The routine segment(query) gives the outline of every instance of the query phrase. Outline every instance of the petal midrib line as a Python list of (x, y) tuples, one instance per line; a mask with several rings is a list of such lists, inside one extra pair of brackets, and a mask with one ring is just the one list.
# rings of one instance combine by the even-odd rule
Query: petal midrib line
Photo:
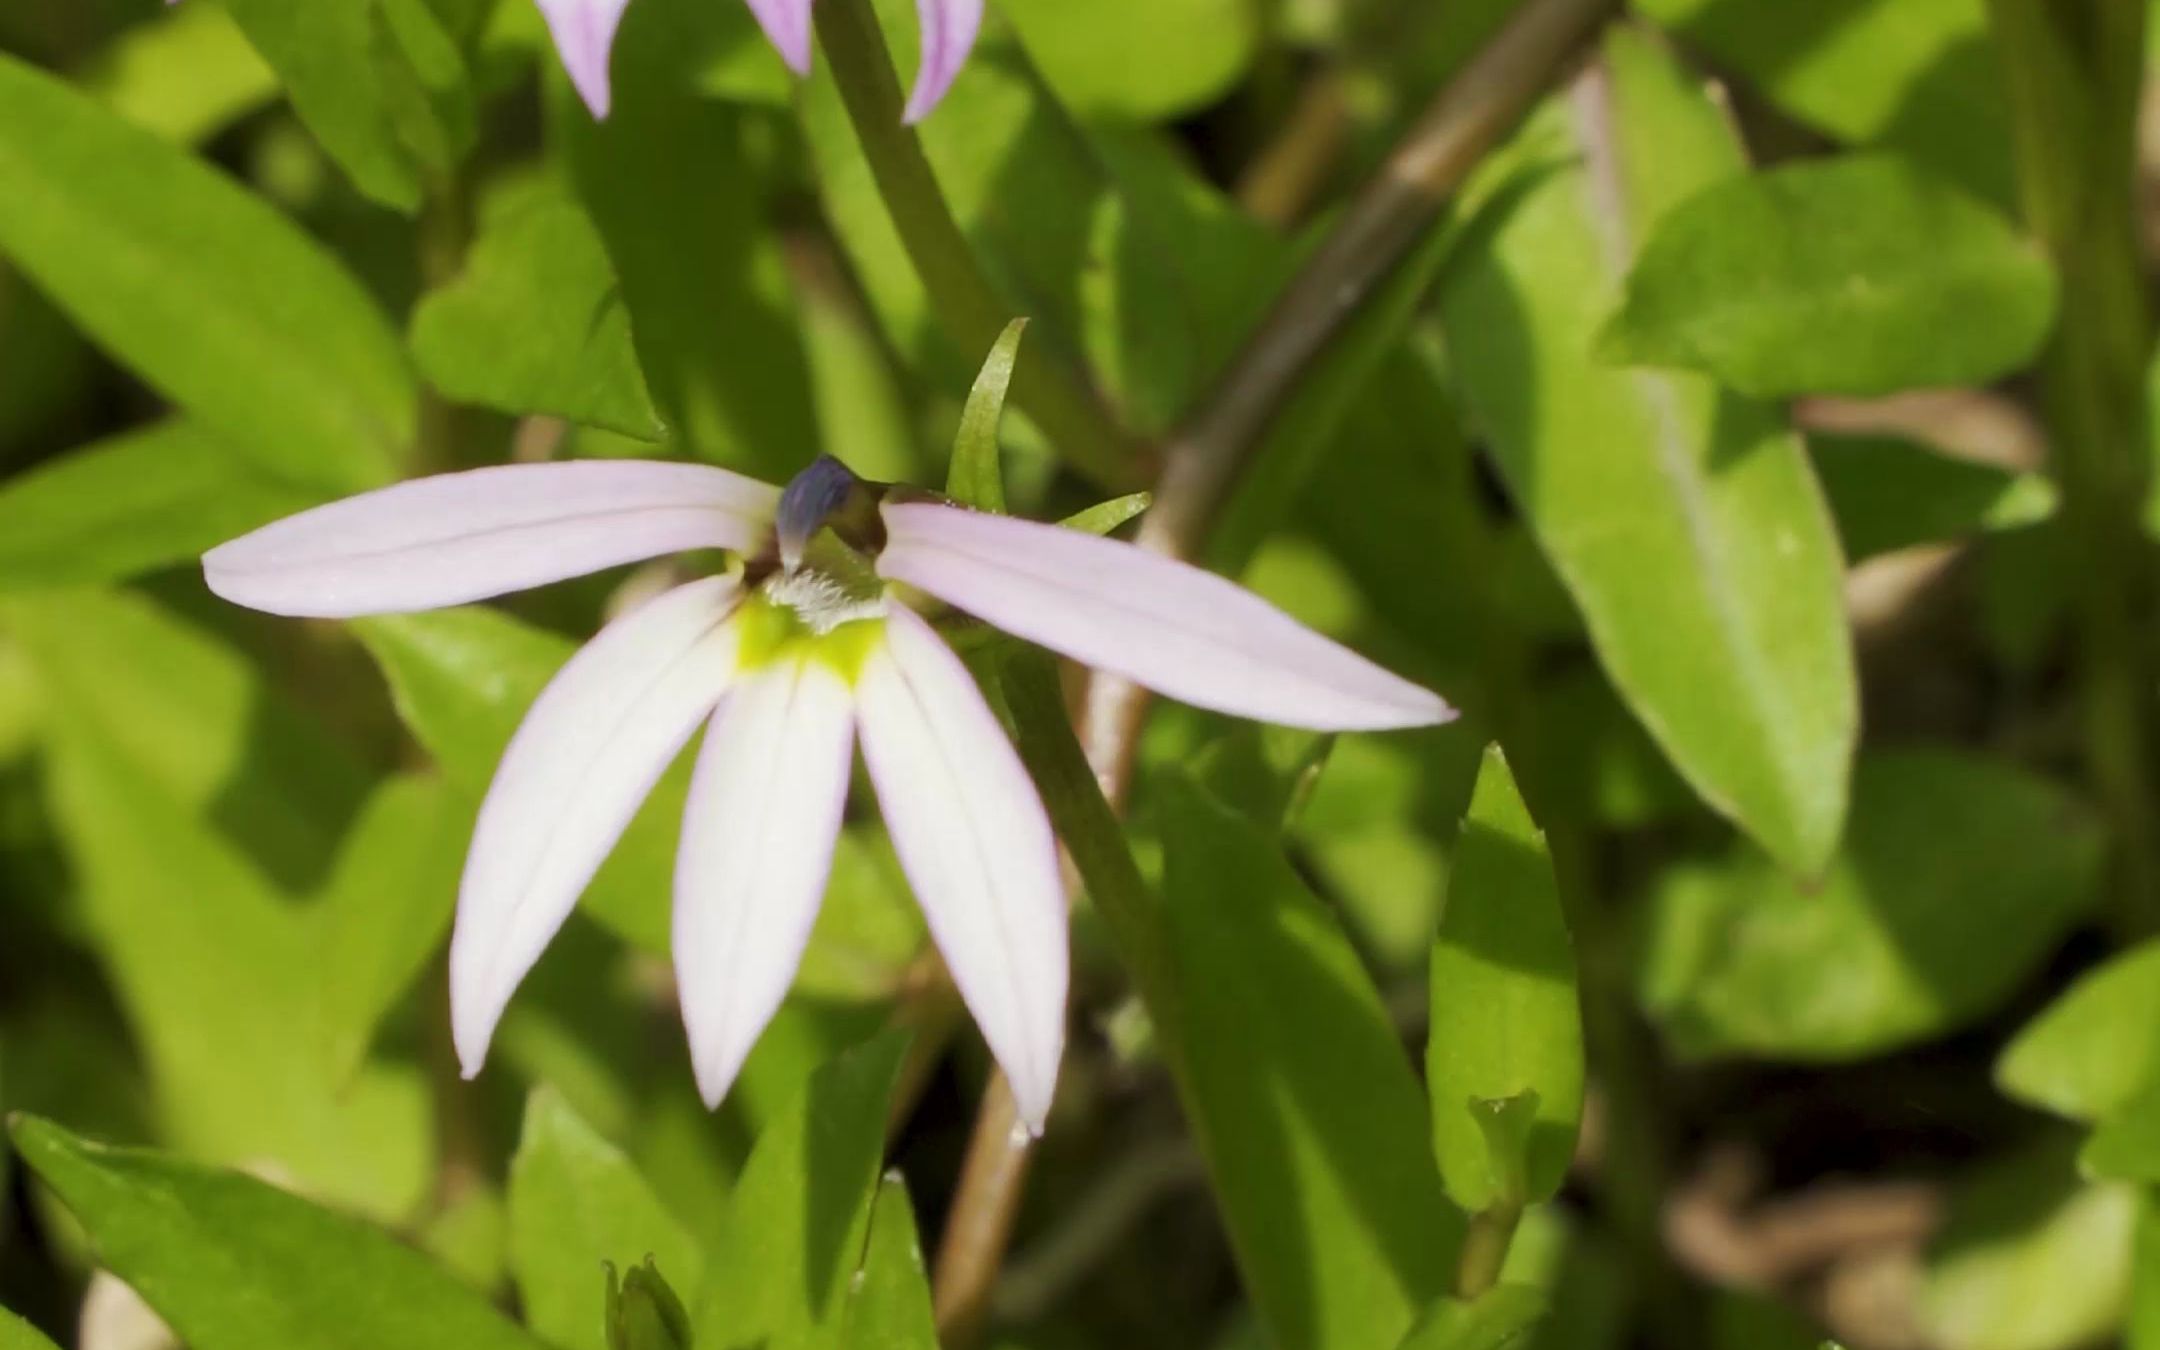
[[(425, 537), (377, 548), (320, 553), (306, 557), (267, 557), (249, 564), (219, 560), (220, 548), (205, 558), (227, 575), (252, 575), (317, 566), (338, 565), (393, 557), (421, 550), (560, 528), (573, 523), (619, 521), (626, 518), (665, 512), (709, 512), (721, 518), (742, 514), (708, 503), (652, 504), (596, 510), (579, 510), (528, 520)], [(726, 548), (725, 540), (716, 538), (710, 547)]]

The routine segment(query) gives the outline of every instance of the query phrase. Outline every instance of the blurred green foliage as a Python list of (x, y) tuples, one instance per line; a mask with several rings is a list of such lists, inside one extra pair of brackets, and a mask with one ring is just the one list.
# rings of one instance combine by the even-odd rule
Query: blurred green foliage
[[(115, 1274), (198, 1350), (459, 1346), (928, 1348), (939, 1343), (927, 1254), (960, 1225), (961, 1157), (987, 1070), (875, 816), (850, 817), (797, 986), (718, 1113), (695, 1096), (663, 956), (686, 768), (667, 775), (510, 1011), (489, 1072), (461, 1082), (447, 1040), (442, 953), (473, 813), (523, 712), (586, 634), (696, 558), (557, 586), (504, 604), (333, 625), (263, 620), (209, 598), (193, 565), (205, 548), (331, 496), (426, 472), (571, 456), (699, 459), (778, 481), (821, 453), (982, 506), (1109, 532), (1180, 489), (1161, 463), (1223, 390), (1286, 379), (1215, 521), (1188, 551), (1462, 708), (1450, 728), (1319, 740), (1162, 705), (1149, 716), (1123, 828), (1067, 773), (1081, 858), (1071, 1049), (987, 1327), (1010, 1350), (1129, 1344), (1324, 1350), (1922, 1345), (1947, 1350), (2160, 1347), (2160, 920), (2135, 878), (2160, 822), (2124, 813), (2110, 755), (2149, 765), (2159, 745), (2084, 733), (2096, 513), (2061, 388), (2144, 422), (2148, 389), (2078, 375), (2094, 307), (2043, 221), (2033, 157), (2080, 166), (2020, 101), (2048, 51), (2000, 35), (2031, 0), (1634, 0), (1475, 165), (1304, 372), (1254, 371), (1240, 356), (1430, 100), (1533, 0), (992, 0), (980, 45), (919, 141), (961, 235), (1015, 329), (996, 354), (954, 340), (826, 62), (796, 81), (734, 0), (633, 0), (614, 53), (615, 109), (595, 123), (571, 93), (531, 0), (0, 0), (0, 1110), (2, 1348), (78, 1343), (91, 1273)], [(1013, 350), (1071, 372), (1139, 451), (1114, 465), (1003, 405)], [(1041, 728), (1056, 682), (967, 633), (1037, 772), (1078, 758)], [(1891, 1218), (1782, 1265), (1760, 1232), (1828, 1194)], [(2097, 91), (2134, 1), (2055, 0), (2097, 26), (2049, 87)], [(917, 61), (913, 6), (876, 0), (900, 77)], [(2064, 121), (2095, 146), (2128, 133), (2098, 94)], [(1893, 1296), (1856, 1313), (1848, 1282), (1894, 1267)], [(2139, 295), (2106, 341), (2148, 343)], [(2145, 469), (2151, 436), (2108, 447)]]

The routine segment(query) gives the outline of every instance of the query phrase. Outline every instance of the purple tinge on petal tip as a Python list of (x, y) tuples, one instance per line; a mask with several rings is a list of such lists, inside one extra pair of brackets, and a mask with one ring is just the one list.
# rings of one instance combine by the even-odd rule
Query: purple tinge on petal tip
[(605, 120), (611, 109), (610, 60), (612, 45), (628, 0), (538, 0), (564, 67), (579, 95), (597, 119)]
[(916, 79), (903, 115), (903, 122), (912, 125), (922, 120), (941, 102), (965, 63), (978, 36), (983, 16), (982, 0), (917, 0), (922, 53)]
[(799, 76), (808, 76), (812, 61), (811, 20), (811, 0), (745, 0), (751, 11), (786, 64)]

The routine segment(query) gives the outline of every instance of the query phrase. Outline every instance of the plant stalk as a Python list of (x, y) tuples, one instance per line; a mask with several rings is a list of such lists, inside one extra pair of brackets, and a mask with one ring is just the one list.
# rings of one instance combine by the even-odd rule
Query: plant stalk
[[(948, 337), (972, 363), (989, 351), (1015, 312), (990, 281), (949, 207), (915, 130), (902, 122), (903, 92), (870, 0), (822, 0), (813, 10), (818, 39), (883, 202)], [(1060, 360), (1046, 341), (1030, 341), (1020, 357), (1012, 387), (1013, 398), (1050, 439), (1067, 463), (1105, 489), (1122, 493), (1144, 485), (1147, 475), (1142, 446), (1120, 425), (1078, 366)]]

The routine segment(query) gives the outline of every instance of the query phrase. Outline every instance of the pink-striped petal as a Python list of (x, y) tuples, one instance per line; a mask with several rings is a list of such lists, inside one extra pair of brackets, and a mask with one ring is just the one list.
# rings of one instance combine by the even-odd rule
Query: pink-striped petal
[(1305, 627), (1272, 605), (1224, 578), (1121, 542), (1048, 525), (919, 501), (883, 507), (889, 541), (877, 564), (883, 576), (918, 588), (1015, 635), (1194, 706), (1289, 726), (1338, 731), (1395, 728), (1440, 723), (1455, 715), (1441, 699)]
[(857, 684), (857, 702), (863, 751), (896, 852), (961, 994), (1010, 1081), (1023, 1122), (1039, 1133), (1052, 1099), (1062, 1047), (1068, 974), (1067, 921), (1054, 837), (1037, 793), (1004, 731), (960, 661), (920, 617), (897, 605), (887, 619), (886, 642), (868, 659)]
[(737, 668), (736, 634), (730, 621), (740, 590), (732, 579), (717, 576), (686, 584), (615, 620), (573, 657), (541, 694), (512, 739), (481, 808), (463, 878), (450, 953), (452, 1017), (455, 1045), (466, 1076), (477, 1074), (508, 999), (567, 916), (658, 778), (722, 697)]
[(478, 600), (634, 561), (695, 548), (751, 549), (767, 528), (779, 494), (771, 486), (710, 466), (638, 461), (582, 461), (501, 466), (418, 479), (326, 505), (283, 519), (210, 551), (203, 560), (209, 589), (236, 604), (283, 615), (332, 617), (425, 610)]
[(755, 17), (785, 62), (796, 74), (808, 76), (812, 60), (812, 0), (746, 0)]
[(903, 121), (912, 125), (927, 116), (946, 95), (974, 46), (983, 19), (983, 0), (917, 0), (921, 40), (921, 58), (914, 84), (904, 112)]
[(576, 90), (597, 119), (606, 119), (611, 107), (610, 56), (613, 42), (628, 0), (537, 0), (562, 62)]
[(673, 918), (673, 955), (697, 1084), (706, 1103), (717, 1108), (790, 986), (820, 907), (848, 789), (853, 743), (852, 694), (844, 678), (822, 661), (794, 659), (760, 671), (731, 689), (706, 735), (688, 803), (678, 859)]

